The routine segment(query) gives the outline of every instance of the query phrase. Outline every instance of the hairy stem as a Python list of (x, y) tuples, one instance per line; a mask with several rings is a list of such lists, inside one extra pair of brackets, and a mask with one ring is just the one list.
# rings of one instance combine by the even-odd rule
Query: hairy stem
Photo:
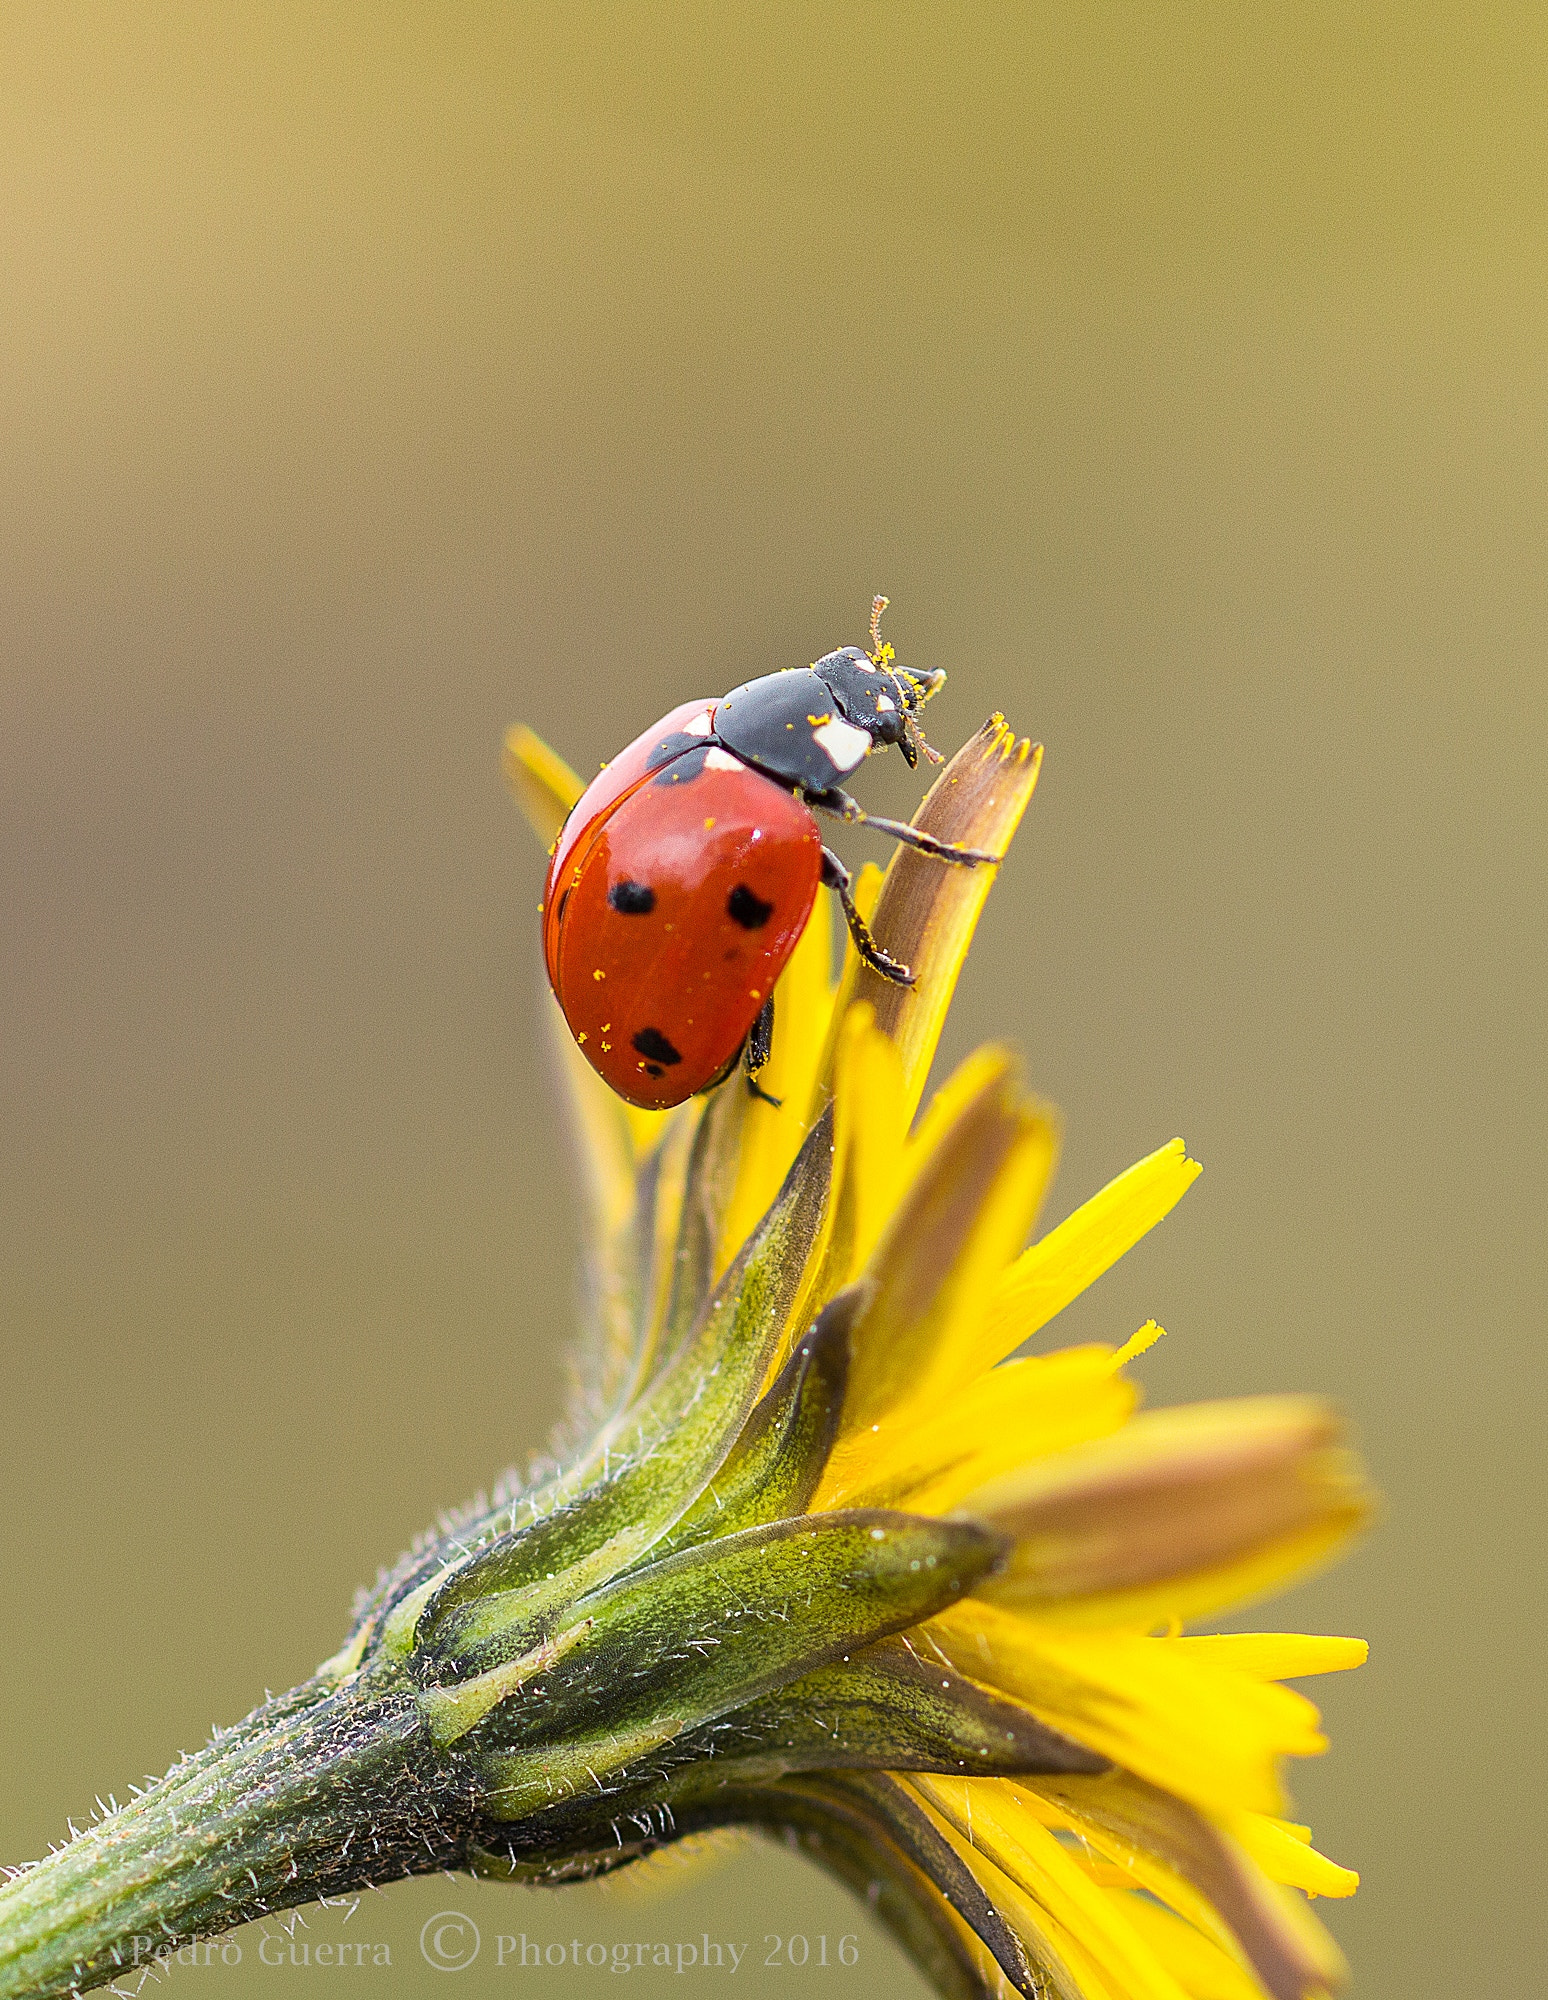
[(315, 1682), (261, 1708), (148, 1790), (0, 1888), (0, 2000), (41, 2000), (98, 1986), (192, 1939), (218, 1934), (254, 1918), (395, 1876), (453, 1864), (466, 1847), (472, 1813), (470, 1795), (447, 1760), (435, 1754), (413, 1693), (405, 1686), (349, 1686), (333, 1691)]

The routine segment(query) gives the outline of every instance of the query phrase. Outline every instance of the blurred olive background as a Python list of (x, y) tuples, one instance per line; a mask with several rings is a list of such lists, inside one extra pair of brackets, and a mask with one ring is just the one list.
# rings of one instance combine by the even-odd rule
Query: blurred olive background
[[(1532, 6), (249, 5), (7, 5), (0, 21), (0, 568), (4, 1216), (0, 1858), (17, 1860), (334, 1649), (353, 1589), (433, 1516), (539, 1444), (559, 1404), (576, 1235), (540, 1030), (539, 851), (501, 792), (499, 735), (523, 717), (586, 771), (675, 702), (860, 638), (877, 589), (902, 658), (951, 672), (930, 728), (949, 747), (996, 707), (1049, 746), (1044, 780), (964, 981), (945, 1054), (1006, 1034), (1069, 1121), (1055, 1214), (1177, 1130), (1208, 1168), (1181, 1211), (1055, 1329), (1121, 1339), (1151, 1312), (1172, 1329), (1141, 1370), (1155, 1399), (1308, 1386), (1348, 1406), (1390, 1501), (1382, 1532), (1346, 1567), (1244, 1621), (1370, 1634), (1371, 1667), (1320, 1687), (1336, 1750), (1295, 1780), (1323, 1846), (1367, 1875), (1353, 1905), (1324, 1906), (1369, 1996), (1528, 1991), (1541, 1897), (1535, 1600), (1541, 1589), (1542, 732), (1548, 640), (1548, 14)], [(864, 1932), (846, 1992), (923, 1991), (854, 1905), (791, 1859), (758, 1852), (636, 1904), (592, 1889), (561, 1899), (433, 1881), (369, 1900), (353, 1934), (392, 1939), (399, 1984), (439, 1992), (414, 1940), (443, 1906), (546, 1939)], [(919, 790), (896, 758), (863, 776), (872, 802), (907, 811)]]

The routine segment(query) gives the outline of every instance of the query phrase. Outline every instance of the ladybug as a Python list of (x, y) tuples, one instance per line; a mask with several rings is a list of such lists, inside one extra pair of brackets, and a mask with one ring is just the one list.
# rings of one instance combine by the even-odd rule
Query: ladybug
[(749, 680), (718, 700), (690, 700), (670, 712), (603, 767), (568, 815), (552, 850), (543, 899), (543, 938), (547, 975), (576, 1043), (611, 1088), (636, 1107), (666, 1109), (722, 1081), (741, 1058), (752, 1094), (773, 1103), (756, 1081), (772, 1045), (773, 987), (806, 926), (821, 885), (836, 892), (858, 953), (878, 974), (906, 986), (914, 974), (875, 943), (854, 902), (849, 872), (823, 843), (814, 811), (873, 827), (944, 862), (971, 866), (999, 856), (943, 843), (911, 826), (867, 814), (840, 786), (869, 753), (896, 744), (912, 768), (921, 752), (939, 762), (918, 727), (917, 711), (944, 684), (945, 672), (915, 673), (899, 664), (878, 633), (885, 597), (873, 604), (870, 652), (846, 646), (811, 664)]

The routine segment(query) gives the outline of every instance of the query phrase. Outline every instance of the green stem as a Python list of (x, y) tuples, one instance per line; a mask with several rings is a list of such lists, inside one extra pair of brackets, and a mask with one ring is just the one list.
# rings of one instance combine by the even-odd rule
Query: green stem
[(370, 1687), (363, 1682), (334, 1691), (316, 1681), (260, 1709), (122, 1808), (0, 1888), (0, 2000), (43, 2000), (103, 1984), (192, 1939), (219, 1934), (251, 1919), (388, 1878), (452, 1864), (466, 1843), (468, 1807), (432, 1746), (415, 1698), (403, 1684)]

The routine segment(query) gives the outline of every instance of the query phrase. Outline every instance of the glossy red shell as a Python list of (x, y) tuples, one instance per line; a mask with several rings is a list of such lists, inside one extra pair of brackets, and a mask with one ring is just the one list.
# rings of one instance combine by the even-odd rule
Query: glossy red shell
[(685, 731), (688, 724), (702, 717), (707, 723), (716, 704), (705, 698), (680, 705), (630, 743), (600, 770), (564, 821), (550, 859), (544, 894), (544, 939), (545, 961), (550, 982), (557, 989), (558, 971), (557, 948), (559, 910), (566, 887), (572, 886), (591, 839), (619, 801), (647, 778), (650, 753), (667, 737)]
[[(669, 1108), (712, 1083), (735, 1058), (809, 919), (821, 876), (821, 838), (815, 819), (803, 800), (747, 767), (707, 765), (682, 783), (638, 782), (597, 813), (564, 853), (563, 878), (552, 872), (544, 938), (553, 940), (549, 975), (571, 1031), (586, 1057), (614, 1090), (640, 1107)], [(620, 894), (625, 906), (652, 898), (649, 910), (618, 909), (609, 896), (626, 882), (634, 889)]]

